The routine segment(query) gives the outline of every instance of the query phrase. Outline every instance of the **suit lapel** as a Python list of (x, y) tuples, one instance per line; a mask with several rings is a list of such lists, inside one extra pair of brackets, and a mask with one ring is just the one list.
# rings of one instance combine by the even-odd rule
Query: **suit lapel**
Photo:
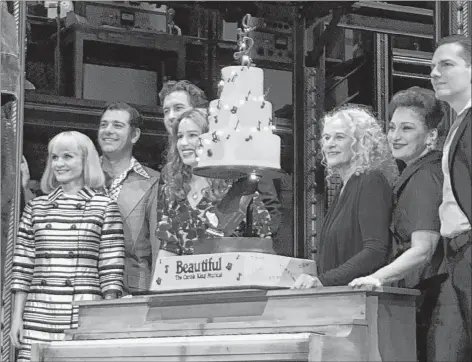
[(139, 203), (149, 189), (151, 185), (149, 179), (145, 179), (139, 175), (133, 172), (131, 172), (124, 182), (117, 201), (123, 220), (127, 219), (131, 213)]
[(450, 171), (452, 168), (452, 164), (453, 160), (459, 141), (467, 126), (471, 121), (471, 110), (470, 108), (459, 126), (455, 135), (451, 142), (451, 143), (448, 156), (448, 165)]

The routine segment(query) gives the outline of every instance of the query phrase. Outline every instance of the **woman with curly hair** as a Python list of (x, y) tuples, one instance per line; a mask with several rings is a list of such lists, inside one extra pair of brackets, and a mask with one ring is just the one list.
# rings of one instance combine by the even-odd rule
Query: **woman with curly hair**
[[(208, 132), (208, 122), (204, 113), (198, 109), (193, 109), (184, 113), (173, 123), (167, 150), (167, 162), (163, 170), (165, 182), (161, 189), (158, 207), (158, 224), (156, 235), (161, 241), (159, 257), (178, 255), (193, 254), (196, 241), (203, 238), (210, 238), (216, 236), (249, 236), (270, 237), (277, 227), (280, 220), (278, 208), (274, 208), (257, 193), (244, 194), (251, 186), (247, 179), (238, 181), (234, 183), (230, 181), (204, 177), (193, 174), (193, 169), (198, 163), (198, 150), (201, 142), (199, 136), (203, 133)], [(252, 201), (252, 235), (247, 235), (248, 229), (246, 221), (246, 214), (248, 203)]]
[(326, 286), (337, 286), (346, 285), (355, 278), (370, 274), (385, 265), (390, 244), (389, 229), (391, 217), (392, 195), (391, 187), (398, 173), (396, 164), (389, 150), (386, 137), (374, 116), (364, 107), (357, 105), (346, 105), (336, 109), (323, 117), (322, 144), (323, 161), (327, 167), (329, 177), (335, 174), (339, 175), (342, 181), (342, 188), (334, 200), (326, 216), (320, 233), (317, 263), (318, 269), (318, 277), (303, 274), (294, 282), (293, 289), (299, 289)]

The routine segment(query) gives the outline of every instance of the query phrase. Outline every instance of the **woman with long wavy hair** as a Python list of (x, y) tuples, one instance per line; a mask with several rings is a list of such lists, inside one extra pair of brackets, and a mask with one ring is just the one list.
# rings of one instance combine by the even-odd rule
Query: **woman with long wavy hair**
[(323, 119), (322, 144), (323, 162), (327, 167), (328, 178), (336, 174), (342, 179), (342, 188), (334, 200), (326, 216), (320, 234), (320, 241), (317, 258), (318, 276), (303, 274), (294, 282), (293, 289), (299, 289), (326, 286), (335, 286), (346, 285), (355, 278), (370, 274), (385, 264), (390, 244), (389, 227), (391, 218), (392, 196), (391, 186), (397, 177), (398, 172), (396, 164), (390, 152), (385, 134), (376, 119), (367, 108), (357, 105), (345, 105), (327, 114)]
[[(271, 237), (278, 223), (271, 215), (266, 201), (257, 193), (250, 195), (243, 195), (247, 184), (247, 180), (239, 180), (235, 183), (226, 180), (202, 177), (194, 174), (193, 169), (198, 163), (198, 152), (201, 142), (199, 136), (203, 133), (208, 132), (208, 122), (205, 114), (200, 109), (193, 109), (182, 114), (172, 126), (172, 131), (169, 137), (167, 152), (167, 162), (163, 170), (165, 183), (162, 185), (158, 205), (158, 225), (156, 233), (161, 242), (159, 257), (178, 255), (193, 254), (195, 244), (199, 239), (217, 236), (243, 236), (247, 230), (246, 219), (240, 211), (245, 199), (252, 200), (252, 224), (253, 236), (266, 237)], [(239, 218), (232, 218), (232, 224), (222, 229), (221, 214), (221, 209), (230, 210), (239, 214)]]

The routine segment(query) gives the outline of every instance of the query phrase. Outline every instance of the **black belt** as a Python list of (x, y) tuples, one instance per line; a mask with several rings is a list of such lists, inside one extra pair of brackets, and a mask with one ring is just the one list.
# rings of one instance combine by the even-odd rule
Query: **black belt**
[(452, 238), (448, 239), (448, 244), (451, 249), (455, 252), (458, 252), (461, 248), (470, 243), (471, 243), (472, 237), (472, 230), (463, 233), (456, 236)]

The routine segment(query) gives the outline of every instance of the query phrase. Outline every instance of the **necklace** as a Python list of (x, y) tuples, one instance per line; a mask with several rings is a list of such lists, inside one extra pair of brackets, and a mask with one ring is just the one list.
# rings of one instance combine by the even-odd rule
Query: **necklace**
[(203, 178), (199, 178), (195, 180), (191, 186), (191, 188), (188, 195), (189, 199), (193, 199), (194, 201), (198, 200), (200, 195), (206, 196), (205, 195), (206, 190), (208, 187), (208, 182)]

